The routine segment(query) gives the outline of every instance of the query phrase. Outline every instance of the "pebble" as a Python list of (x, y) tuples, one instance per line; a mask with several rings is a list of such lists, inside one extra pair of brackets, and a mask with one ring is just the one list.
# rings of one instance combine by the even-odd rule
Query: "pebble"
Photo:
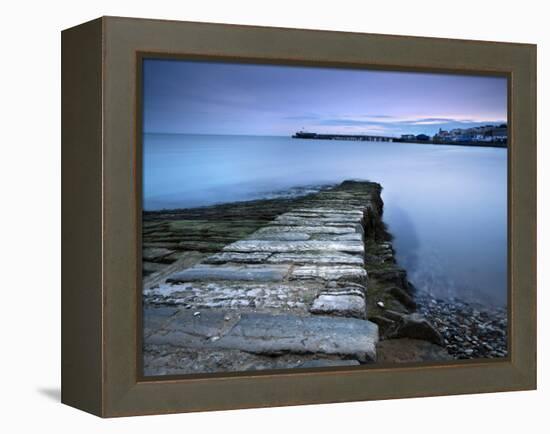
[(448, 352), (455, 358), (464, 359), (505, 357), (508, 355), (507, 346), (507, 311), (503, 308), (482, 308), (455, 298), (450, 301), (439, 300), (419, 292), (415, 298), (418, 305), (418, 312), (424, 315), (439, 331), (442, 335)]

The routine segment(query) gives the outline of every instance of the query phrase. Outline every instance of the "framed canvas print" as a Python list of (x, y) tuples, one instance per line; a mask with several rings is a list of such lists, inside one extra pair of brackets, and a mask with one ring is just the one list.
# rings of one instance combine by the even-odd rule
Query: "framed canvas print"
[(536, 47), (532, 45), (104, 17), (62, 32), (62, 218), (62, 402), (104, 417), (161, 413), (531, 389), (536, 387)]

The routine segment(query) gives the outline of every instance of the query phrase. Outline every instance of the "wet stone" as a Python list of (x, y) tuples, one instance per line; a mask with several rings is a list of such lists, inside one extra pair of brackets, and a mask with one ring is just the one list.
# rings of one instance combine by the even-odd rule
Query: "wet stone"
[(264, 252), (283, 253), (309, 251), (337, 251), (355, 253), (364, 253), (364, 243), (355, 241), (305, 241), (287, 242), (281, 241), (241, 240), (224, 247), (223, 251), (244, 252)]
[(283, 265), (256, 265), (234, 266), (223, 266), (205, 265), (199, 264), (199, 265), (171, 275), (168, 277), (167, 282), (171, 282), (175, 283), (180, 282), (223, 280), (236, 281), (254, 281), (258, 282), (269, 281), (283, 281), (289, 270), (289, 266)]
[(329, 265), (352, 265), (363, 266), (363, 257), (360, 255), (355, 255), (337, 252), (329, 252), (325, 253), (277, 253), (270, 256), (267, 262), (276, 264), (281, 263), (306, 264)]
[(273, 233), (266, 232), (262, 233), (255, 233), (248, 237), (249, 239), (256, 240), (261, 240), (284, 241), (305, 241), (311, 239), (311, 234), (304, 233), (298, 232), (285, 232)]
[(203, 261), (203, 263), (210, 264), (221, 264), (230, 262), (235, 263), (242, 263), (253, 264), (262, 263), (266, 261), (271, 255), (270, 253), (248, 253), (226, 252), (222, 252), (210, 256)]
[(361, 219), (355, 217), (325, 218), (319, 218), (297, 217), (282, 215), (274, 220), (274, 223), (285, 225), (289, 225), (302, 226), (306, 225), (311, 226), (348, 226), (351, 224), (359, 224), (361, 221)]
[(177, 284), (164, 284), (146, 293), (148, 304), (155, 306), (192, 306), (198, 309), (220, 309), (265, 310), (279, 309), (306, 312), (312, 301), (320, 291), (319, 286), (315, 285), (261, 283), (239, 282), (212, 282), (208, 283), (196, 282)]
[(359, 361), (355, 360), (337, 359), (312, 359), (314, 360), (309, 360), (302, 363), (298, 368), (319, 368), (328, 367), (349, 366), (358, 366), (360, 365)]
[(338, 214), (341, 215), (352, 216), (363, 217), (363, 210), (345, 210), (330, 208), (297, 208), (291, 212), (294, 213), (317, 214), (330, 215)]
[(216, 310), (193, 317), (185, 314), (177, 315), (157, 333), (152, 334), (148, 339), (148, 345), (170, 345), (178, 347), (235, 349), (252, 353), (276, 356), (288, 353), (336, 355), (353, 358), (362, 362), (371, 362), (376, 360), (376, 345), (378, 341), (378, 327), (370, 321), (351, 318), (320, 316), (275, 315), (262, 313), (243, 313), (234, 326), (228, 327), (222, 311)]
[(336, 227), (338, 226), (311, 226), (307, 225), (303, 226), (286, 226), (270, 225), (260, 229), (254, 233), (258, 235), (267, 233), (271, 234), (276, 233), (282, 233), (297, 232), (309, 234), (341, 234), (356, 233), (357, 231), (356, 227), (352, 226)]
[(316, 237), (316, 239), (326, 240), (331, 241), (363, 241), (363, 235), (360, 233), (348, 233), (350, 234), (334, 235), (321, 235), (320, 237)]
[(365, 318), (366, 316), (366, 305), (364, 297), (356, 295), (324, 293), (315, 299), (311, 308), (310, 307), (310, 312), (316, 314), (334, 315), (350, 317)]
[(345, 281), (356, 282), (362, 284), (366, 284), (367, 274), (366, 270), (362, 267), (358, 266), (338, 265), (330, 266), (304, 265), (293, 268), (289, 279), (300, 279), (304, 280), (311, 279), (320, 279), (330, 281)]
[(147, 247), (143, 249), (142, 256), (145, 261), (157, 261), (162, 259), (174, 253), (174, 251), (166, 248), (160, 247)]

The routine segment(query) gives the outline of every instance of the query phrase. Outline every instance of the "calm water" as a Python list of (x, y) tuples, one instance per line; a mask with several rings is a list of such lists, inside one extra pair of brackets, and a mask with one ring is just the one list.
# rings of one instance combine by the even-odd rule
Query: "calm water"
[(456, 297), (487, 304), (506, 305), (507, 149), (374, 142), (299, 140), (284, 137), (210, 136), (146, 134), (144, 141), (144, 208), (148, 210), (166, 208), (189, 207), (265, 197), (295, 186), (311, 186), (340, 182), (346, 179), (366, 179), (383, 184), (384, 219), (393, 235), (398, 262), (408, 270), (410, 280), (418, 287), (428, 290), (437, 297), (446, 298)]

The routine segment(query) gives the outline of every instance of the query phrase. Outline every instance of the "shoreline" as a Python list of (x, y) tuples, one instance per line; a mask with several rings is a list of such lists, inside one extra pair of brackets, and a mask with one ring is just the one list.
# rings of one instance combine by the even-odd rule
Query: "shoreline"
[[(364, 268), (368, 277), (366, 285), (366, 319), (378, 325), (380, 340), (376, 346), (377, 361), (387, 363), (442, 361), (452, 360), (457, 358), (502, 357), (506, 355), (506, 324), (498, 314), (493, 320), (490, 314), (478, 315), (479, 321), (471, 319), (473, 310), (468, 303), (435, 301), (435, 305), (408, 281), (406, 272), (396, 262), (390, 236), (383, 221), (383, 203), (380, 195), (382, 187), (376, 183), (348, 181), (326, 190), (330, 196), (330, 191), (356, 191), (367, 199), (364, 226)], [(168, 276), (178, 270), (188, 269), (225, 249), (227, 245), (246, 238), (282, 215), (324, 196), (318, 192), (299, 197), (251, 200), (196, 208), (144, 212), (144, 271), (148, 271), (144, 277), (145, 305), (154, 306), (155, 313), (174, 305), (174, 300), (155, 295), (155, 286), (162, 285)], [(311, 363), (325, 366), (351, 363), (349, 357), (320, 356), (278, 355), (276, 361), (257, 355), (243, 355), (241, 351), (231, 355), (240, 363), (224, 365), (226, 370), (239, 370), (245, 361), (249, 369), (263, 369), (287, 367), (308, 367)], [(158, 359), (172, 360), (174, 355), (168, 348), (155, 348), (146, 350), (149, 365)], [(204, 363), (213, 363), (209, 352), (201, 356)], [(180, 348), (179, 358), (192, 356)], [(186, 365), (193, 373), (200, 367)], [(466, 344), (458, 346), (459, 338)]]

